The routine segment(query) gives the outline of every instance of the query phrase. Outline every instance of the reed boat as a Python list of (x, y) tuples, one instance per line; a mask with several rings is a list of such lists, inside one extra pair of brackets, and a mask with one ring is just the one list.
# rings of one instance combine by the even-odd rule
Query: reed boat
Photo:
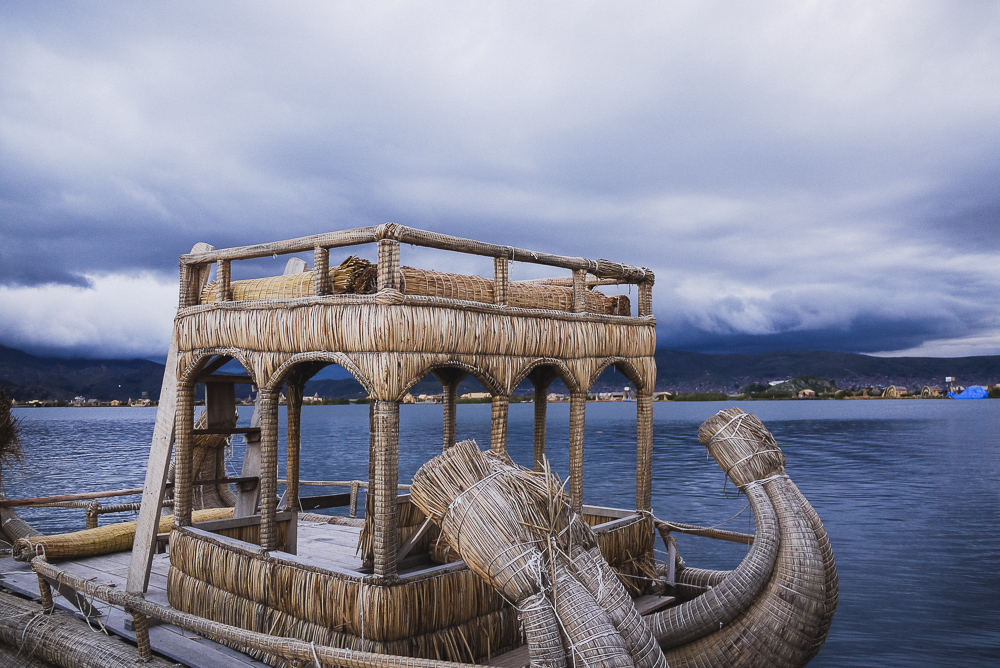
[[(98, 526), (99, 499), (122, 492), (0, 502), (4, 532), (16, 561), (4, 559), (0, 616), (0, 657), (24, 666), (238, 665), (457, 668), (461, 666), (801, 667), (813, 659), (826, 637), (837, 603), (837, 573), (828, 538), (817, 513), (788, 477), (781, 449), (758, 419), (735, 408), (723, 411), (704, 422), (697, 437), (753, 508), (753, 535), (674, 522), (655, 517), (651, 504), (655, 330), (652, 271), (618, 262), (561, 256), (388, 224), (224, 250), (200, 243), (180, 258), (180, 296), (136, 522)], [(303, 384), (330, 363), (347, 369), (370, 394), (369, 477), (363, 481), (341, 481), (346, 492), (310, 497), (299, 469)], [(630, 380), (636, 392), (635, 504), (625, 509), (587, 505), (583, 486), (584, 423), (589, 389), (612, 365)], [(430, 373), (442, 383), (443, 447), (407, 484), (398, 478), (399, 406), (411, 388)], [(489, 448), (456, 438), (457, 384), (469, 374), (489, 389), (492, 410)], [(545, 458), (547, 389), (557, 377), (569, 390), (569, 471), (564, 481), (552, 473)], [(676, 550), (677, 532), (747, 544), (747, 555), (733, 571), (705, 570), (685, 563)], [(506, 452), (510, 395), (526, 378), (534, 386), (534, 461), (515, 463)], [(92, 528), (68, 534), (40, 536), (15, 515), (17, 506), (57, 502), (83, 504)], [(407, 245), (493, 258), (493, 278), (403, 266), (400, 250)], [(232, 281), (232, 263), (292, 254), (281, 276)], [(235, 436), (247, 441), (240, 477), (226, 477), (219, 451)], [(510, 281), (510, 263), (545, 265), (564, 277)], [(287, 405), (287, 478), (279, 480), (278, 413), (282, 394)], [(239, 424), (235, 386), (243, 383), (257, 390), (251, 423)], [(601, 287), (635, 285), (636, 304)], [(348, 254), (375, 246), (376, 262)], [(218, 372), (235, 359), (244, 369), (239, 375)], [(203, 386), (206, 409), (196, 416), (195, 395)], [(334, 517), (313, 511), (337, 506), (350, 509)], [(312, 268), (295, 254), (312, 253)]]

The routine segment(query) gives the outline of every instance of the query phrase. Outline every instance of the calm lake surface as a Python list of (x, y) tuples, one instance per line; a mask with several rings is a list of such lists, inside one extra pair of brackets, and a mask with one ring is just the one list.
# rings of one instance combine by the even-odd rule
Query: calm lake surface
[[(997, 666), (1000, 646), (1000, 401), (899, 400), (895, 401), (831, 401), (735, 402), (743, 409), (757, 414), (773, 433), (788, 458), (788, 472), (817, 509), (831, 537), (840, 576), (840, 601), (827, 644), (810, 666), (838, 667)], [(142, 486), (155, 409), (123, 408), (19, 409), (29, 458), (23, 470), (5, 472), (7, 495), (22, 497)], [(717, 411), (735, 404), (731, 403), (655, 403), (653, 512), (667, 520), (714, 525), (740, 513), (746, 505), (697, 441), (697, 425)], [(600, 403), (586, 406), (585, 498), (588, 503), (632, 507), (635, 496), (635, 405)], [(367, 478), (368, 412), (367, 406), (306, 406), (302, 413), (302, 479), (345, 480)], [(422, 463), (441, 450), (441, 406), (402, 406), (400, 437), (400, 481), (407, 482)], [(681, 536), (680, 551), (689, 565), (732, 569), (747, 547)], [(518, 463), (531, 463), (533, 408), (529, 403), (510, 406), (509, 451)], [(560, 476), (567, 472), (568, 404), (549, 405), (547, 453)], [(45, 533), (83, 528), (82, 510), (35, 509), (21, 514)], [(490, 405), (459, 405), (458, 435), (488, 445)], [(725, 526), (745, 531), (753, 527), (746, 511)], [(238, 474), (243, 451), (236, 444), (229, 462), (230, 474)], [(251, 408), (241, 409), (241, 425), (248, 422)], [(127, 517), (102, 516), (102, 524)]]

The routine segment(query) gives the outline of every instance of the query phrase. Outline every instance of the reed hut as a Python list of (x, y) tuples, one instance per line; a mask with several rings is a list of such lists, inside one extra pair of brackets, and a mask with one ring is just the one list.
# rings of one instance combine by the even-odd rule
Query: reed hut
[[(19, 538), (13, 552), (36, 572), (43, 612), (53, 610), (52, 585), (119, 606), (132, 618), (139, 657), (152, 657), (148, 617), (199, 633), (276, 666), (324, 665), (459, 668), (482, 661), (501, 666), (580, 666), (801, 668), (816, 654), (826, 638), (839, 593), (833, 555), (819, 517), (784, 472), (784, 455), (758, 419), (734, 408), (702, 424), (699, 439), (754, 508), (756, 535), (662, 521), (651, 514), (655, 329), (651, 271), (621, 263), (553, 255), (387, 224), (222, 251), (202, 243), (180, 258), (180, 296), (137, 522), (59, 536)], [(331, 363), (350, 371), (369, 394), (369, 479), (350, 482), (350, 494), (305, 497), (299, 468), (304, 382)], [(585, 504), (582, 478), (587, 392), (609, 366), (623, 373), (636, 389), (635, 503), (619, 510)], [(442, 384), (442, 453), (423, 466), (411, 485), (399, 484), (399, 409), (415, 384), (431, 373)], [(489, 450), (456, 439), (457, 385), (470, 374), (487, 388), (492, 409)], [(711, 571), (685, 566), (671, 531), (754, 545), (734, 571)], [(558, 377), (569, 391), (569, 471), (564, 483), (547, 469), (545, 427), (549, 385)], [(508, 405), (514, 389), (526, 379), (534, 385), (534, 444), (532, 461), (519, 467), (507, 455)], [(493, 258), (493, 277), (469, 276), (401, 264), (405, 244)], [(93, 581), (51, 562), (132, 547), (125, 587)], [(232, 262), (311, 251), (313, 267), (293, 257), (282, 276), (232, 281)], [(155, 553), (168, 541), (167, 605), (146, 598)], [(247, 440), (240, 478), (224, 478), (219, 449), (237, 433)], [(541, 280), (510, 281), (510, 262), (538, 263), (569, 274)], [(287, 461), (283, 495), (278, 480), (278, 405), (287, 405)], [(235, 384), (259, 388), (250, 424), (238, 424)], [(601, 286), (624, 285), (636, 287), (636, 310), (626, 296), (602, 294)], [(46, 646), (46, 631), (23, 632), (18, 646)], [(67, 657), (60, 665), (104, 665), (86, 652)], [(370, 263), (346, 250), (374, 244), (378, 260)], [(349, 516), (330, 517), (309, 511), (348, 504)], [(667, 549), (666, 562), (654, 561), (653, 546), (657, 530)], [(196, 420), (194, 402), (197, 387), (204, 386), (207, 408)], [(244, 374), (216, 373), (233, 359), (242, 364)], [(361, 487), (367, 489), (363, 519), (356, 512)], [(174, 515), (162, 517), (164, 500), (172, 501)], [(334, 266), (331, 252), (347, 256)]]

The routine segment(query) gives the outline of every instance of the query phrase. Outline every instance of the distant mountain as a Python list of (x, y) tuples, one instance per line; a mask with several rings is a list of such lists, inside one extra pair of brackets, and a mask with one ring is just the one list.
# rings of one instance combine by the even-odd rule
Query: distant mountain
[(952, 358), (899, 357), (884, 358), (858, 354), (811, 350), (779, 351), (756, 354), (704, 354), (661, 349), (656, 352), (657, 372), (657, 388), (687, 392), (704, 391), (718, 391), (733, 392), (745, 385), (804, 376), (815, 376), (831, 380), (840, 388), (846, 389), (873, 386), (901, 385), (912, 389), (930, 385), (944, 385), (945, 376), (954, 376), (961, 385), (982, 385), (1000, 382), (1000, 356), (983, 356)]
[[(705, 354), (661, 349), (656, 352), (657, 389), (687, 392), (734, 392), (743, 386), (805, 376), (814, 376), (832, 381), (837, 387), (847, 389), (874, 386), (902, 385), (912, 390), (928, 385), (943, 385), (945, 376), (954, 376), (961, 385), (982, 385), (1000, 382), (1000, 356), (983, 356), (958, 358), (876, 357), (858, 354), (808, 350), (771, 352), (758, 354)], [(146, 360), (104, 360), (39, 357), (8, 347), (0, 346), (0, 387), (19, 402), (33, 399), (66, 401), (78, 396), (105, 401), (135, 399), (145, 390), (153, 400), (158, 398), (164, 365)], [(354, 378), (310, 380), (304, 389), (307, 396), (356, 398), (367, 395)], [(609, 369), (596, 384), (594, 390), (618, 389), (629, 382), (621, 373)], [(411, 393), (440, 394), (441, 386), (432, 376), (415, 385)], [(479, 382), (470, 377), (460, 384), (459, 393), (484, 391)], [(557, 380), (550, 391), (565, 392), (564, 386)], [(238, 386), (238, 396), (245, 396), (248, 386)], [(524, 385), (519, 393), (531, 392)]]
[(16, 349), (0, 346), (0, 387), (19, 402), (33, 399), (67, 401), (79, 396), (107, 401), (114, 399), (124, 401), (130, 398), (138, 399), (144, 390), (152, 400), (158, 398), (162, 380), (164, 365), (146, 360), (82, 359), (66, 359), (34, 356)]

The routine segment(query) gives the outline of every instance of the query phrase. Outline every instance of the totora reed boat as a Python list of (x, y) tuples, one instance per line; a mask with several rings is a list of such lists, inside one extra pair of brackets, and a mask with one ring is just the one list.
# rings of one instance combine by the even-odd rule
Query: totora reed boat
[[(651, 271), (617, 262), (560, 256), (421, 231), (392, 223), (222, 251), (201, 243), (180, 258), (180, 298), (136, 522), (97, 526), (98, 498), (131, 491), (0, 501), (4, 532), (14, 559), (4, 559), (0, 615), (0, 665), (119, 666), (145, 665), (232, 666), (252, 665), (453, 668), (474, 663), (498, 666), (799, 667), (811, 661), (825, 640), (837, 602), (837, 574), (830, 545), (818, 516), (785, 472), (783, 454), (757, 417), (732, 408), (703, 423), (697, 437), (752, 507), (755, 533), (747, 534), (664, 521), (651, 513), (655, 329)], [(330, 363), (347, 369), (370, 394), (369, 480), (342, 482), (351, 492), (322, 496), (300, 495), (300, 413), (305, 382)], [(635, 504), (621, 509), (586, 505), (583, 482), (586, 393), (611, 365), (631, 380), (636, 393)], [(412, 387), (431, 373), (443, 384), (443, 449), (402, 485), (398, 470), (399, 405)], [(457, 387), (468, 374), (481, 381), (492, 398), (489, 449), (456, 437)], [(569, 472), (565, 482), (551, 473), (545, 455), (547, 389), (558, 377), (569, 391)], [(527, 378), (534, 386), (534, 458), (520, 467), (507, 456), (507, 416), (511, 393)], [(747, 544), (747, 554), (733, 571), (711, 571), (685, 564), (676, 551), (676, 532)], [(492, 279), (402, 266), (399, 252), (405, 244), (493, 258)], [(89, 530), (41, 537), (15, 515), (16, 506), (69, 501), (87, 509)], [(282, 276), (232, 281), (232, 262), (311, 251), (313, 267), (294, 256)], [(234, 433), (247, 441), (240, 477), (226, 477), (220, 454)], [(569, 274), (552, 279), (510, 281), (510, 262), (541, 264)], [(287, 480), (278, 479), (278, 413), (280, 396), (287, 397)], [(239, 425), (235, 384), (258, 387), (252, 421)], [(637, 302), (601, 293), (601, 286), (636, 285)], [(378, 247), (375, 263), (347, 253), (361, 245)], [(345, 516), (330, 516), (311, 511), (338, 506), (351, 508)], [(203, 385), (207, 408), (196, 416), (195, 393)], [(239, 375), (219, 371), (234, 359), (244, 368)], [(657, 539), (664, 542), (666, 559), (653, 556)], [(331, 251), (347, 258), (331, 267)]]

